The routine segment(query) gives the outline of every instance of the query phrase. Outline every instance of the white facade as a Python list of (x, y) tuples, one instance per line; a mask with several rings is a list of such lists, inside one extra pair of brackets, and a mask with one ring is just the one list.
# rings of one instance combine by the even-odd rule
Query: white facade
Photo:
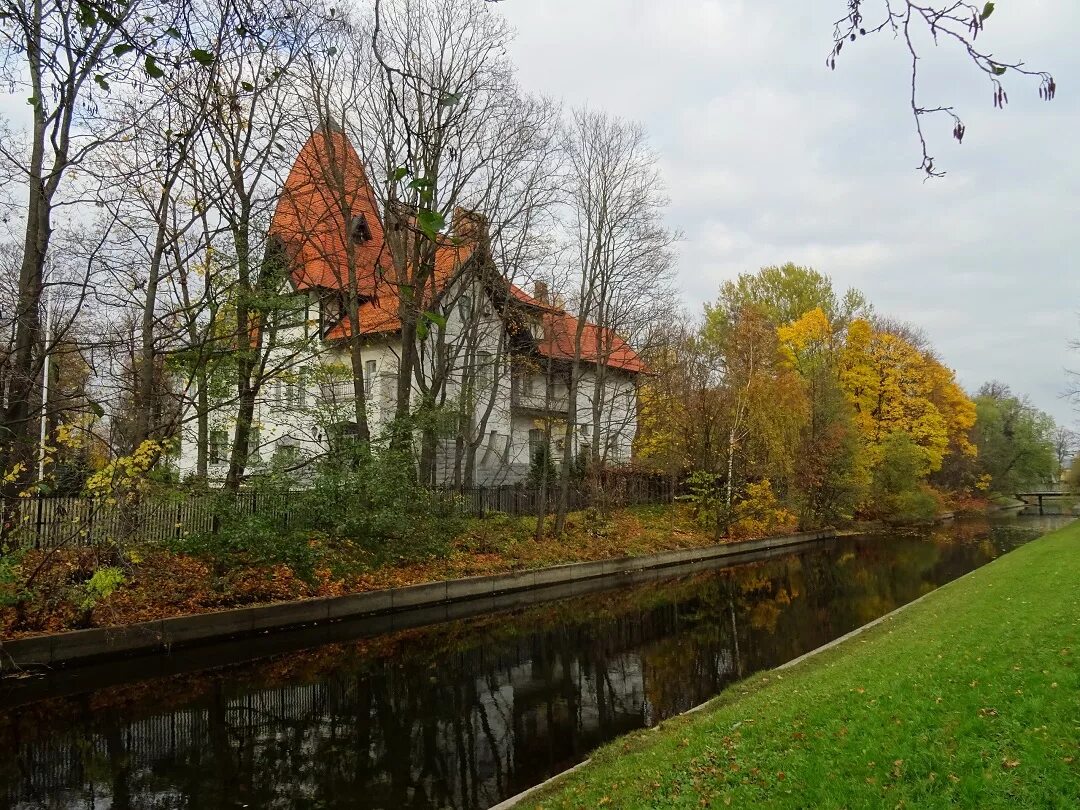
[[(527, 477), (537, 444), (550, 434), (552, 459), (558, 461), (564, 453), (566, 420), (570, 418), (568, 390), (570, 364), (566, 358), (552, 358), (535, 351), (512, 350), (507, 325), (479, 282), (444, 295), (446, 326), (433, 327), (423, 345), (421, 361), (430, 380), (432, 352), (439, 351), (448, 359), (445, 395), (438, 404), (446, 414), (457, 414), (441, 432), (435, 474), (437, 483), (488, 486), (520, 482)], [(249, 473), (266, 468), (277, 456), (282, 462), (322, 456), (330, 450), (336, 426), (354, 421), (353, 383), (348, 345), (341, 342), (329, 343), (318, 338), (319, 306), (317, 296), (310, 294), (307, 323), (282, 339), (293, 347), (270, 352), (268, 379), (257, 398)], [(570, 453), (588, 452), (596, 444), (603, 464), (628, 464), (637, 427), (636, 374), (582, 360)], [(400, 337), (394, 331), (366, 338), (363, 353), (370, 433), (376, 442), (391, 422), (395, 409)], [(217, 480), (225, 478), (234, 427), (235, 405), (222, 403), (210, 414), (209, 478)], [(196, 426), (188, 414), (182, 430), (179, 466), (182, 476), (196, 471)], [(463, 413), (470, 416), (473, 465), (467, 464), (467, 440), (458, 441), (456, 427)], [(517, 311), (536, 325), (541, 321), (527, 306)], [(593, 409), (598, 371), (602, 380), (597, 414)], [(420, 391), (414, 383), (413, 405), (420, 401)], [(307, 348), (295, 349), (307, 336)]]

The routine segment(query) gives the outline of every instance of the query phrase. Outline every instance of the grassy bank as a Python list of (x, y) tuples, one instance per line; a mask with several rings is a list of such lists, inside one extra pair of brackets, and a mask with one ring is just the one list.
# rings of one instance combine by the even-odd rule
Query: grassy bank
[[(709, 546), (716, 542), (713, 536), (696, 525), (687, 505), (672, 506), (641, 506), (618, 510), (607, 518), (592, 510), (570, 514), (563, 536), (534, 538), (535, 518), (513, 518), (503, 515), (468, 521), (453, 541), (448, 554), (429, 558), (366, 563), (361, 551), (355, 550), (344, 573), (335, 570), (329, 550), (324, 561), (314, 543), (316, 562), (312, 576), (304, 577), (286, 563), (270, 565), (238, 564), (218, 568), (210, 560), (159, 546), (134, 547), (124, 555), (121, 583), (106, 590), (94, 590), (92, 574), (103, 564), (95, 549), (64, 549), (54, 552), (30, 552), (6, 578), (0, 576), (0, 639), (87, 627), (103, 627), (278, 601), (341, 595), (448, 579), (487, 575), (560, 564)], [(11, 594), (27, 595), (18, 609), (12, 603)], [(29, 590), (19, 580), (34, 575), (33, 586)]]
[(526, 807), (816, 807), (1075, 807), (1080, 793), (1080, 521), (1032, 543), (951, 584), (867, 632), (787, 670), (757, 675), (726, 691), (701, 712), (665, 722), (659, 730), (634, 733), (599, 750), (590, 765), (535, 796)]

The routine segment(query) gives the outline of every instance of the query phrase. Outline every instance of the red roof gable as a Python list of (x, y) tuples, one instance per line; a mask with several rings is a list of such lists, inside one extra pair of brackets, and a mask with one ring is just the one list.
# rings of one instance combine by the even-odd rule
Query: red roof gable
[(348, 254), (351, 223), (362, 214), (371, 232), (371, 240), (353, 243), (360, 295), (373, 295), (380, 276), (376, 269), (380, 260), (386, 261), (383, 230), (373, 192), (367, 182), (360, 158), (345, 135), (339, 131), (320, 131), (312, 134), (301, 150), (285, 184), (271, 223), (270, 234), (280, 238), (290, 261), (294, 281), (300, 290), (316, 287), (339, 289), (348, 284)]

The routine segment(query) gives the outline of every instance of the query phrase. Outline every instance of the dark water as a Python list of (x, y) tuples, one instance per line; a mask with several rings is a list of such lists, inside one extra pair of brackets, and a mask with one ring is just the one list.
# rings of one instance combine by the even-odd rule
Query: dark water
[[(693, 707), (742, 676), (783, 663), (899, 606), (1066, 522), (1063, 517), (1005, 517), (958, 522), (931, 530), (850, 537), (769, 560), (381, 636), (355, 639), (209, 672), (154, 679), (0, 709), (0, 808), (205, 808), (228, 807), (321, 808), (485, 808), (577, 762), (604, 741)], [(15, 702), (0, 685), (0, 708)]]

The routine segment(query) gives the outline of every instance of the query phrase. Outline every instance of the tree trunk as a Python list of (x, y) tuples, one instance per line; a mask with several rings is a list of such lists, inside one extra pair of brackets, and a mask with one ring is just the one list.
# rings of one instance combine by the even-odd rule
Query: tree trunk
[[(40, 52), (33, 42), (26, 53), (35, 96), (39, 101), (33, 105), (33, 140), (28, 171), (29, 195), (22, 262), (20, 268), (14, 351), (8, 403), (3, 426), (4, 451), (0, 458), (0, 473), (8, 475), (20, 469), (3, 488), (3, 495), (13, 498), (33, 480), (33, 457), (30, 424), (30, 401), (36, 379), (34, 349), (40, 338), (40, 308), (43, 294), (44, 264), (52, 233), (51, 218), (51, 192), (43, 174), (46, 127), (42, 96)], [(34, 2), (34, 25), (40, 30), (42, 9), (40, 2)]]
[(167, 211), (170, 188), (168, 184), (163, 187), (159, 201), (157, 231), (147, 280), (141, 324), (141, 342), (136, 394), (136, 418), (131, 450), (135, 450), (150, 436), (152, 429), (154, 400), (155, 330), (156, 322), (157, 292), (162, 261), (165, 255), (166, 235), (165, 212)]
[(431, 486), (435, 484), (438, 441), (435, 429), (429, 425), (425, 425), (422, 430), (420, 459), (419, 460), (419, 480), (422, 485)]
[(370, 431), (367, 417), (366, 386), (361, 343), (362, 339), (359, 328), (358, 300), (356, 293), (356, 279), (355, 266), (350, 266), (350, 283), (352, 288), (349, 298), (349, 316), (351, 324), (350, 351), (351, 368), (353, 379), (354, 409), (354, 419), (357, 426), (357, 440), (362, 452), (366, 453), (370, 445)]
[(401, 331), (401, 347), (397, 381), (397, 395), (390, 444), (391, 451), (407, 451), (411, 449), (412, 440), (411, 421), (411, 406), (412, 378), (414, 371), (416, 331), (416, 325), (403, 319)]
[(250, 205), (243, 195), (244, 185), (242, 177), (234, 177), (234, 187), (241, 195), (241, 210), (234, 226), (234, 242), (236, 249), (238, 281), (236, 312), (235, 350), (237, 361), (237, 414), (234, 435), (225, 487), (229, 491), (238, 491), (248, 463), (250, 433), (254, 415), (255, 403), (258, 387), (253, 378), (257, 363), (256, 358), (262, 344), (262, 329), (264, 325), (260, 319), (254, 326), (255, 332), (253, 336), (251, 300), (249, 215)]
[[(560, 467), (559, 498), (553, 531), (556, 537), (561, 537), (564, 530), (567, 513), (569, 509), (569, 495), (571, 464), (573, 449), (573, 436), (576, 420), (580, 361), (575, 357), (571, 367), (568, 389), (568, 401), (567, 416), (564, 431), (564, 447)], [(580, 331), (576, 342), (578, 347), (574, 354), (580, 354)]]
[(197, 388), (196, 395), (197, 405), (196, 474), (200, 480), (205, 481), (208, 476), (209, 414), (208, 380), (205, 367), (201, 367), (197, 374)]

